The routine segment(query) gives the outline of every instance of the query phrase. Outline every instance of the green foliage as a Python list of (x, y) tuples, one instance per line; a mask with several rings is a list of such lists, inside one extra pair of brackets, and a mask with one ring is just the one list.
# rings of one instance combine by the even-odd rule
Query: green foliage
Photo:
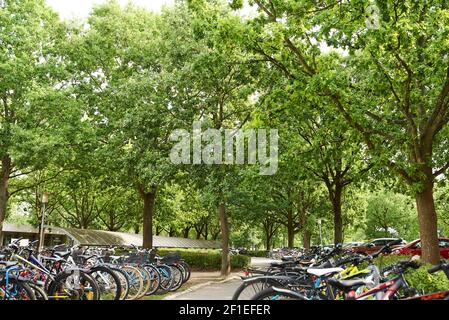
[(418, 226), (416, 216), (416, 209), (412, 199), (404, 195), (383, 191), (368, 194), (366, 200), (366, 224), (365, 233), (367, 238), (390, 237), (401, 237), (409, 241), (411, 241), (419, 237)]
[(252, 251), (248, 251), (247, 255), (251, 257), (261, 257), (266, 258), (267, 256), (267, 251), (265, 250), (250, 250)]
[[(220, 270), (221, 266), (221, 251), (208, 249), (209, 250), (191, 249), (179, 249), (161, 248), (157, 252), (162, 256), (168, 253), (173, 252), (178, 252), (185, 261), (191, 266), (193, 270), (202, 271), (215, 271)], [(246, 256), (238, 255), (232, 255), (231, 258), (231, 266), (232, 270), (239, 270), (249, 266), (251, 261), (250, 257)]]
[[(293, 246), (310, 237), (314, 245), (321, 241), (316, 219), (324, 219), (322, 234), (325, 244), (334, 241), (334, 229), (347, 240), (386, 236), (392, 228), (408, 241), (419, 236), (416, 209), (408, 197), (428, 189), (436, 179), (436, 203), (441, 233), (449, 233), (449, 212), (445, 171), (449, 144), (449, 81), (447, 72), (449, 44), (449, 9), (446, 3), (405, 0), (392, 5), (384, 1), (376, 1), (381, 16), (367, 20), (367, 7), (374, 2), (367, 0), (327, 3), (308, 0), (249, 1), (258, 11), (257, 18), (244, 20), (233, 10), (240, 10), (245, 2), (241, 0), (197, 0), (181, 1), (157, 14), (132, 5), (121, 7), (115, 0), (96, 6), (86, 21), (63, 24), (42, 0), (7, 0), (0, 12), (0, 224), (10, 211), (9, 220), (24, 222), (14, 209), (20, 205), (29, 208), (27, 219), (36, 224), (40, 216), (42, 191), (51, 192), (47, 222), (57, 225), (141, 232), (143, 203), (141, 194), (156, 193), (154, 228), (164, 233), (218, 239), (220, 232), (216, 207), (223, 205), (232, 230), (221, 238), (230, 238), (233, 246), (270, 247), (296, 235)], [(170, 133), (175, 129), (191, 130), (194, 120), (200, 120), (203, 128), (277, 128), (280, 134), (279, 170), (275, 176), (261, 177), (254, 166), (175, 166), (169, 161)], [(217, 256), (211, 255), (195, 261), (201, 268), (215, 267)], [(433, 238), (422, 228), (423, 239)], [(374, 187), (380, 190), (376, 193), (366, 193)]]
[[(424, 264), (418, 269), (411, 269), (406, 272), (405, 278), (411, 287), (416, 288), (419, 292), (426, 293), (431, 293), (435, 292), (448, 290), (449, 286), (449, 280), (443, 272), (439, 272), (432, 274), (430, 274), (426, 271), (432, 266), (428, 264)], [(394, 264), (400, 261), (408, 260), (412, 257), (403, 255), (390, 255), (386, 256), (381, 256), (375, 259), (374, 263), (381, 269)]]

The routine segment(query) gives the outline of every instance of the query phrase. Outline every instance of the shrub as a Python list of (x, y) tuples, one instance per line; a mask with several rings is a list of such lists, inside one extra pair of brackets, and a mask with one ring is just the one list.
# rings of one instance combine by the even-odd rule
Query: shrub
[[(418, 269), (409, 269), (405, 274), (405, 278), (411, 287), (418, 289), (422, 293), (431, 293), (440, 291), (444, 291), (449, 289), (449, 281), (443, 272), (439, 272), (432, 274), (430, 274), (426, 271), (432, 266), (428, 264), (424, 264)], [(409, 260), (412, 257), (404, 255), (390, 255), (386, 256), (381, 256), (375, 259), (374, 258), (374, 263), (381, 269), (401, 261)]]
[[(221, 251), (212, 249), (178, 249), (164, 248), (157, 251), (159, 255), (163, 256), (170, 252), (175, 252), (179, 253), (184, 260), (190, 265), (193, 270), (202, 271), (216, 271), (221, 269)], [(236, 270), (241, 269), (247, 267), (250, 263), (250, 257), (239, 255), (231, 256), (231, 269)]]
[(256, 250), (254, 251), (248, 251), (247, 255), (251, 257), (261, 257), (266, 258), (268, 254), (268, 252), (264, 250)]

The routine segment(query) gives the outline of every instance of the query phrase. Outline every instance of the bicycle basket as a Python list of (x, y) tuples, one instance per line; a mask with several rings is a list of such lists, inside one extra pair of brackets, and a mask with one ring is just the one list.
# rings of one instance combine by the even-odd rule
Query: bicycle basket
[(147, 253), (131, 253), (124, 259), (126, 263), (137, 264), (142, 264), (146, 263), (149, 259), (149, 254)]
[(181, 257), (179, 253), (173, 252), (174, 253), (169, 253), (163, 257), (160, 261), (164, 264), (171, 264), (179, 262), (181, 259)]

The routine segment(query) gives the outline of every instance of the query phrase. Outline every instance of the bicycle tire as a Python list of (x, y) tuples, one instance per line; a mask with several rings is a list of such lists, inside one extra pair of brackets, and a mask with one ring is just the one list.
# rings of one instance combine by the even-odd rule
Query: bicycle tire
[[(268, 278), (255, 278), (250, 280), (244, 281), (236, 290), (231, 300), (251, 300), (252, 297), (258, 293), (270, 287), (275, 286), (280, 286), (279, 282), (273, 279)], [(250, 297), (246, 296), (253, 292), (253, 293)]]
[(146, 295), (151, 295), (155, 293), (158, 290), (161, 279), (161, 278), (160, 274), (155, 266), (151, 265), (147, 265), (143, 267), (150, 273), (151, 279), (152, 280), (151, 283), (150, 289), (151, 290), (147, 291)]
[(183, 282), (185, 283), (190, 279), (191, 275), (191, 269), (190, 265), (185, 262), (186, 261), (181, 261), (180, 264), (184, 269), (186, 274), (185, 275)]
[(129, 280), (127, 275), (125, 272), (118, 268), (113, 267), (109, 267), (112, 271), (116, 273), (120, 280), (121, 284), (121, 289), (122, 287), (121, 293), (120, 300), (126, 300), (127, 297), (129, 292)]
[[(77, 269), (71, 269), (59, 273), (49, 285), (48, 293), (49, 299), (61, 297), (61, 298), (66, 297), (68, 290), (70, 293), (70, 300), (100, 300), (100, 289), (95, 279), (84, 271)], [(67, 285), (75, 287), (73, 288), (69, 288), (65, 290), (63, 288)], [(59, 294), (61, 290), (66, 291), (64, 295), (60, 296)], [(70, 281), (75, 283), (68, 283)]]
[(172, 273), (173, 283), (169, 291), (172, 292), (176, 291), (177, 290), (181, 287), (184, 282), (183, 283), (184, 276), (182, 272), (181, 268), (176, 265), (169, 265), (169, 266), (171, 269)]
[(37, 300), (48, 301), (49, 299), (47, 294), (43, 288), (32, 282), (28, 283), (28, 284), (34, 292), (36, 299)]
[(156, 267), (161, 277), (161, 279), (157, 293), (161, 295), (165, 294), (169, 292), (173, 284), (173, 279), (171, 275), (171, 268), (166, 265), (158, 265)]
[(137, 298), (138, 299), (140, 299), (144, 297), (150, 289), (151, 287), (151, 276), (149, 272), (144, 268), (143, 267), (139, 267), (138, 269), (141, 273), (143, 278), (144, 283), (143, 284), (143, 289), (142, 291)]
[(10, 287), (14, 288), (14, 292), (19, 294), (20, 295), (15, 295), (15, 297), (19, 297), (21, 298), (11, 299), (7, 299), (5, 293), (11, 291), (10, 289), (6, 288), (6, 279), (1, 279), (0, 282), (0, 290), (1, 288), (0, 297), (1, 297), (5, 300), (36, 300), (36, 297), (33, 290), (29, 285), (27, 282), (20, 280), (13, 276), (8, 277), (8, 287)]
[[(120, 300), (121, 294), (121, 282), (117, 274), (112, 271), (109, 267), (105, 266), (97, 266), (90, 269), (88, 273), (95, 278), (98, 284), (100, 289), (100, 300)], [(112, 299), (108, 299), (109, 295), (106, 294), (110, 291)], [(108, 285), (110, 286), (110, 290), (108, 290)], [(110, 279), (106, 279), (109, 275)]]
[(121, 269), (122, 270), (127, 274), (129, 283), (129, 290), (128, 295), (126, 300), (136, 300), (139, 295), (140, 295), (142, 291), (144, 286), (143, 283), (143, 278), (140, 272), (137, 268), (130, 266), (122, 266)]
[(251, 300), (308, 300), (295, 293), (288, 290), (283, 291), (281, 292), (277, 290), (273, 287), (269, 287), (255, 295)]

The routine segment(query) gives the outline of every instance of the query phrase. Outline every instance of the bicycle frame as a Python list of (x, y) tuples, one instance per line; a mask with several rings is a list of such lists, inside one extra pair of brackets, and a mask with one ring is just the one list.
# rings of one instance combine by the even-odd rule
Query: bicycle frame
[(355, 291), (351, 291), (346, 297), (351, 300), (364, 300), (369, 298), (376, 294), (382, 292), (386, 291), (380, 298), (380, 300), (388, 300), (401, 288), (406, 284), (405, 280), (402, 274), (391, 280), (381, 283), (373, 288), (369, 289), (361, 294), (357, 296)]
[[(2, 297), (4, 301), (5, 300), (14, 300), (14, 297), (18, 294), (17, 289), (18, 288), (14, 287), (15, 291), (8, 290), (9, 285), (10, 273), (14, 272), (18, 272), (19, 273), (23, 269), (16, 265), (12, 266), (1, 271), (5, 276), (4, 278), (5, 282), (4, 290), (1, 286), (0, 289), (0, 297)], [(20, 281), (20, 274), (16, 275), (15, 278)]]

